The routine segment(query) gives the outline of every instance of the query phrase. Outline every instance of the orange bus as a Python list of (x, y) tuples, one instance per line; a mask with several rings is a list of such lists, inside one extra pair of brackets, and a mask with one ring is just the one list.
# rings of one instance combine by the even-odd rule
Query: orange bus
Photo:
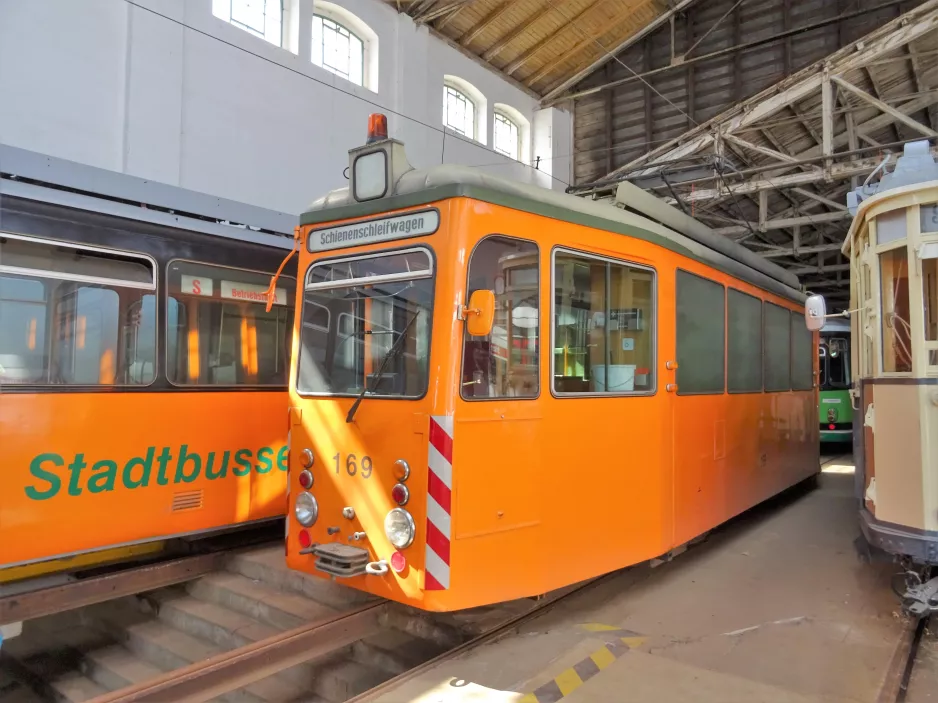
[(383, 137), (350, 152), (350, 185), (315, 201), (301, 219), (297, 304), (290, 389), (290, 472), (286, 546), (288, 566), (423, 609), (449, 611), (534, 595), (671, 552), (726, 520), (819, 471), (816, 371), (817, 339), (805, 326), (804, 299), (796, 278), (629, 184), (621, 185), (615, 203), (595, 202), (448, 165), (418, 171), (408, 165), (402, 143)]
[(139, 555), (161, 549), (167, 539), (195, 536), (280, 518), (285, 511), (287, 386), (295, 284), (290, 276), (281, 277), (271, 311), (264, 311), (267, 285), (290, 242), (285, 236), (283, 248), (4, 195), (0, 207), (0, 583)]

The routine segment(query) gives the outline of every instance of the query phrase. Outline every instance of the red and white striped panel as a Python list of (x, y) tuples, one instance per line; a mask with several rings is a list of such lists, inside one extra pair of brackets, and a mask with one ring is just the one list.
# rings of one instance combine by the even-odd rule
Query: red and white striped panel
[(450, 587), (450, 557), (453, 421), (453, 416), (431, 416), (429, 435), (427, 521), (426, 567), (425, 590), (444, 590)]

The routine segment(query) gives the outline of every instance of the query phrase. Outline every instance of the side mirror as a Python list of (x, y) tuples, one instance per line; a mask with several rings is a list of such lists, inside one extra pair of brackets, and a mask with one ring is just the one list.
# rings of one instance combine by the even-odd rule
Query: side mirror
[(824, 325), (827, 314), (826, 309), (826, 303), (824, 297), (820, 295), (810, 295), (805, 302), (805, 320), (808, 330), (813, 331), (819, 331)]
[(463, 310), (465, 318), (468, 334), (477, 337), (488, 336), (491, 332), (493, 327), (495, 307), (495, 296), (493, 290), (475, 290), (471, 295), (468, 306)]

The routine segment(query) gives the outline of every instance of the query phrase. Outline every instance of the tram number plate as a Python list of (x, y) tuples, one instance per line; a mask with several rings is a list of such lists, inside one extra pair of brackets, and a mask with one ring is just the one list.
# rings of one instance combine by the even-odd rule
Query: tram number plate
[(364, 455), (359, 458), (354, 454), (346, 454), (343, 462), (339, 451), (333, 457), (335, 469), (335, 474), (339, 475), (342, 467), (344, 464), (344, 469), (349, 476), (359, 475), (364, 479), (370, 478), (373, 468), (373, 463), (371, 457)]

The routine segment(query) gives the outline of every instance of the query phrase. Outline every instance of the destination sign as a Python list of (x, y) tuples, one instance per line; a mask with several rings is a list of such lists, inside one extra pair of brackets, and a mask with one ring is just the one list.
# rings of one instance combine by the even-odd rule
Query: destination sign
[(314, 252), (349, 247), (360, 246), (372, 243), (432, 234), (439, 228), (440, 216), (438, 210), (430, 209), (388, 217), (311, 230), (307, 239), (308, 252)]
[[(266, 286), (221, 280), (221, 297), (229, 299), (240, 300), (251, 302), (267, 303), (267, 292), (268, 288)], [(287, 305), (287, 294), (285, 289), (278, 288), (275, 292), (275, 304), (280, 305)]]

